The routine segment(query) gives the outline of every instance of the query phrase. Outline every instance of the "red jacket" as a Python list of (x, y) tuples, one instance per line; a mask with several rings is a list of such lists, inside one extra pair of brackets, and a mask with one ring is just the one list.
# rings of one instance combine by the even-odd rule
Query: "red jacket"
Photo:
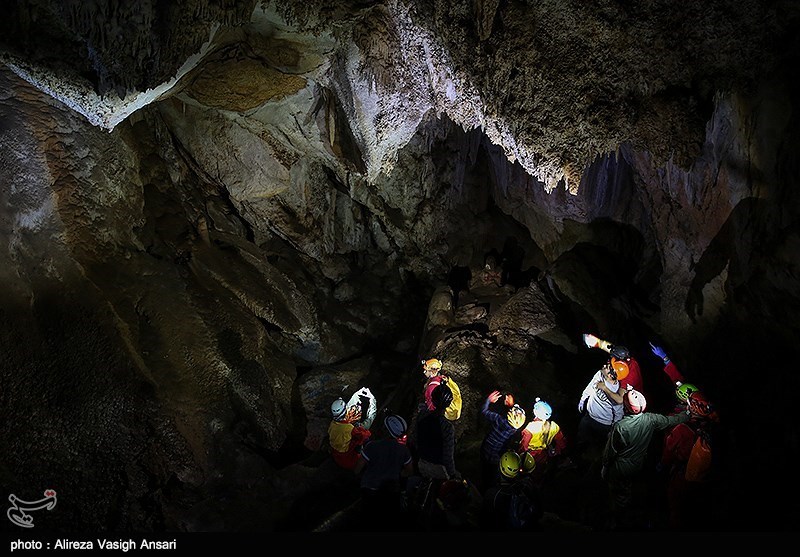
[(698, 435), (689, 422), (676, 425), (671, 429), (665, 438), (663, 451), (661, 461), (662, 465), (668, 467), (685, 464), (688, 460), (693, 446)]
[(640, 392), (644, 393), (643, 380), (638, 362), (633, 357), (624, 362), (628, 365), (629, 373), (624, 379), (619, 379), (621, 389), (627, 389), (628, 385)]
[(684, 377), (672, 361), (670, 361), (664, 365), (664, 371), (668, 376), (673, 384), (677, 382), (685, 382)]
[[(350, 437), (347, 442), (347, 449), (344, 451), (337, 450), (332, 442), (330, 451), (334, 461), (340, 466), (346, 469), (350, 470), (354, 469), (360, 458), (360, 447), (365, 444), (371, 435), (370, 431), (360, 426), (353, 426), (349, 433)], [(344, 440), (337, 435), (336, 444), (342, 443)], [(342, 435), (346, 435), (346, 429), (342, 430)], [(329, 436), (331, 433), (331, 428), (329, 428)]]

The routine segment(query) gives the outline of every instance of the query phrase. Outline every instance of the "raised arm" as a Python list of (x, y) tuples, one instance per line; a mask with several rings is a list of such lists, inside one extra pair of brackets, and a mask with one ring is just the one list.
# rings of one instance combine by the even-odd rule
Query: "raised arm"
[(669, 376), (671, 383), (681, 382), (681, 383), (685, 382), (684, 377), (675, 365), (670, 359), (663, 348), (653, 344), (654, 343), (649, 343), (652, 352), (664, 362), (664, 372)]

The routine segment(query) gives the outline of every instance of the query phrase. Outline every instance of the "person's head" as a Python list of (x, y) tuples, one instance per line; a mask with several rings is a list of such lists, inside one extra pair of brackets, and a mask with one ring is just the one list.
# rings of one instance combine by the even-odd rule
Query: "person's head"
[(694, 384), (688, 383), (682, 383), (678, 382), (675, 394), (679, 401), (683, 402), (687, 402), (690, 395), (694, 392), (698, 392), (699, 390)]
[(618, 385), (618, 378), (616, 370), (612, 366), (610, 362), (607, 362), (601, 369), (601, 374), (603, 379), (607, 385)]
[(535, 403), (533, 407), (533, 413), (534, 417), (538, 419), (543, 421), (547, 421), (552, 415), (552, 409), (549, 403), (542, 401), (538, 396), (535, 400)]
[(525, 411), (517, 404), (515, 404), (507, 411), (507, 418), (508, 422), (513, 428), (518, 429), (525, 425), (526, 417)]
[(406, 436), (407, 428), (407, 424), (404, 418), (398, 415), (390, 414), (384, 420), (384, 425), (388, 433), (394, 438), (400, 440)]
[(623, 396), (623, 402), (624, 412), (627, 414), (639, 414), (645, 411), (646, 407), (646, 399), (642, 393), (634, 389), (628, 389)]
[(451, 389), (445, 384), (443, 383), (434, 388), (431, 394), (431, 401), (435, 410), (440, 410), (442, 411), (448, 407), (453, 401), (453, 395)]
[(611, 357), (610, 364), (611, 367), (614, 371), (618, 380), (624, 380), (628, 376), (629, 372), (629, 367), (627, 363), (623, 361), (612, 358)]
[(340, 397), (331, 404), (331, 410), (332, 418), (337, 421), (341, 421), (345, 416), (347, 408), (344, 400)]
[(629, 350), (624, 346), (618, 345), (620, 346), (612, 346), (610, 350), (610, 358), (609, 362), (611, 366), (615, 371), (619, 380), (623, 380), (629, 375), (629, 366), (631, 358)]
[(706, 397), (699, 391), (695, 391), (690, 393), (687, 400), (689, 409), (692, 415), (700, 417), (707, 417), (711, 415), (713, 411), (713, 407)]
[(531, 473), (536, 467), (536, 461), (530, 452), (526, 451), (522, 457), (521, 462), (521, 471), (527, 474)]
[(615, 345), (610, 348), (610, 356), (618, 360), (626, 362), (630, 360), (630, 353), (627, 347), (620, 345)]
[(501, 455), (499, 466), (501, 474), (505, 477), (511, 479), (515, 478), (520, 472), (522, 465), (522, 461), (520, 455), (513, 451), (507, 451)]
[(429, 378), (434, 377), (440, 373), (444, 364), (439, 359), (433, 358), (426, 360), (422, 360), (423, 372), (424, 375)]

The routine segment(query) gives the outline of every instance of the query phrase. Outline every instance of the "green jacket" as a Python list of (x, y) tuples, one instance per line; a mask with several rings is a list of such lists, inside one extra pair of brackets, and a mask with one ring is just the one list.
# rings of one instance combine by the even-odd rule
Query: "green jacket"
[(644, 412), (639, 414), (627, 414), (618, 422), (614, 426), (608, 437), (603, 456), (603, 466), (610, 477), (626, 477), (637, 473), (643, 468), (651, 439), (655, 430), (663, 430), (687, 421), (690, 416), (684, 411), (670, 417), (655, 413)]

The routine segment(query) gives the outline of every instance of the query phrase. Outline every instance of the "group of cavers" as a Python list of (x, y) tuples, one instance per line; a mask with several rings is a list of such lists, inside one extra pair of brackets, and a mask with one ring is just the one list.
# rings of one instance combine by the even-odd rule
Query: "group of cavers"
[(332, 418), (328, 432), (331, 456), (338, 465), (357, 474), (361, 492), (359, 528), (374, 531), (415, 529), (481, 528), (493, 530), (537, 530), (544, 511), (540, 489), (553, 468), (586, 470), (607, 486), (607, 518), (602, 527), (611, 530), (641, 529), (636, 520), (647, 492), (640, 489), (652, 461), (654, 433), (661, 432), (657, 466), (669, 512), (668, 528), (684, 530), (693, 491), (706, 481), (711, 466), (711, 432), (720, 419), (703, 392), (685, 378), (660, 346), (650, 344), (652, 352), (664, 362), (664, 371), (675, 388), (676, 401), (672, 411), (662, 414), (648, 411), (640, 367), (627, 348), (584, 333), (586, 347), (603, 349), (609, 357), (581, 392), (577, 407), (580, 414), (574, 443), (568, 443), (563, 429), (552, 418), (552, 405), (537, 397), (529, 414), (509, 395), (496, 390), (487, 395), (480, 410), (488, 430), (480, 447), (480, 480), (476, 485), (462, 477), (455, 465), (456, 436), (454, 423), (462, 416), (461, 390), (437, 357), (421, 361), (426, 383), (413, 428), (399, 414), (385, 413), (382, 433), (373, 436), (370, 428), (377, 414), (375, 398), (367, 388), (359, 389), (348, 402), (339, 397), (331, 406)]

